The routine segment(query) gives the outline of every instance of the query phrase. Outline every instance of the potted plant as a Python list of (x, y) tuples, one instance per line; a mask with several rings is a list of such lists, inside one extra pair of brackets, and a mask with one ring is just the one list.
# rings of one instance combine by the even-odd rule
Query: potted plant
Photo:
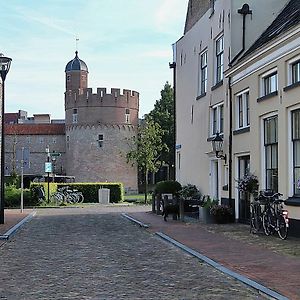
[(238, 190), (244, 192), (254, 196), (258, 191), (259, 185), (258, 177), (253, 174), (247, 174), (242, 178), (238, 180), (238, 187), (237, 185)]
[(212, 200), (209, 195), (204, 195), (206, 196), (202, 196), (202, 202), (200, 207), (199, 208), (199, 220), (204, 223), (206, 224), (210, 223), (214, 223), (214, 219), (210, 212), (211, 207), (219, 202), (216, 200)]
[(232, 208), (226, 205), (222, 205), (216, 204), (211, 207), (210, 212), (211, 215), (214, 216), (215, 221), (219, 224), (231, 222), (233, 214), (232, 209)]

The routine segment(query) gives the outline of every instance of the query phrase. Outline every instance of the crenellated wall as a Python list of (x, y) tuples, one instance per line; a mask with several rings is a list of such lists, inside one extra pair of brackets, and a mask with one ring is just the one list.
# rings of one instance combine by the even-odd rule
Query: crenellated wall
[[(65, 92), (66, 125), (74, 124), (73, 115), (74, 113), (74, 109), (77, 109), (77, 124), (130, 124), (136, 126), (138, 123), (139, 99), (139, 92), (124, 89), (122, 93), (120, 89), (112, 88), (110, 93), (107, 93), (107, 88), (97, 88), (97, 93), (93, 93), (92, 87), (86, 89), (81, 89)], [(126, 118), (126, 114), (129, 111), (130, 116)]]

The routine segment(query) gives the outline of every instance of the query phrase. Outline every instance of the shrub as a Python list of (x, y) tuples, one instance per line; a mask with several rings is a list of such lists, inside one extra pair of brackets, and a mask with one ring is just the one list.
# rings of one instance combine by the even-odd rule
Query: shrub
[(188, 185), (183, 186), (179, 193), (180, 196), (185, 199), (200, 199), (201, 195), (200, 191), (198, 189), (195, 185), (190, 184), (186, 184)]
[(225, 205), (213, 205), (210, 210), (210, 214), (214, 216), (217, 223), (227, 223), (231, 221), (233, 215), (233, 211), (232, 210), (229, 206)]
[(212, 199), (209, 195), (205, 195), (207, 196), (204, 196), (202, 200), (201, 207), (202, 207), (206, 208), (211, 209), (213, 206), (218, 204), (218, 200), (214, 199)]
[(180, 183), (176, 181), (162, 181), (157, 183), (154, 192), (155, 195), (165, 193), (176, 195), (178, 194), (178, 193), (182, 188)]
[[(98, 183), (50, 183), (49, 185), (50, 195), (55, 192), (60, 188), (64, 186), (68, 186), (72, 189), (75, 189), (83, 193), (85, 203), (93, 203), (98, 202), (98, 190), (101, 188), (106, 188), (110, 190), (110, 202), (115, 203), (124, 201), (124, 189), (122, 183)], [(46, 201), (47, 199), (48, 188), (48, 184), (44, 182), (45, 183), (31, 183), (31, 193), (33, 198), (38, 202), (38, 195), (35, 190), (35, 187), (43, 186), (45, 193)]]
[[(4, 206), (8, 208), (13, 208), (20, 207), (21, 203), (21, 189), (17, 189), (14, 185), (10, 185), (5, 188)], [(23, 189), (23, 195), (24, 207), (35, 206), (36, 204), (33, 200), (31, 196), (31, 193), (29, 189)]]

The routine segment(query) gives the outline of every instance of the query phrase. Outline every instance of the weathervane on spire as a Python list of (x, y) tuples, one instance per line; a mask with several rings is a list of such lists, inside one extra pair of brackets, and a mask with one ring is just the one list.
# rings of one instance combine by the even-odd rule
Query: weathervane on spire
[(78, 52), (78, 44), (79, 40), (78, 36), (76, 36), (76, 52)]

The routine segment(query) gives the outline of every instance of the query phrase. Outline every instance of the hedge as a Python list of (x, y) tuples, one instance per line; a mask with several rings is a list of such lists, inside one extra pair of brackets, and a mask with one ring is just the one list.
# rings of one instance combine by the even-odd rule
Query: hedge
[(178, 193), (182, 188), (180, 183), (176, 181), (160, 181), (162, 182), (158, 182), (155, 188), (155, 194), (169, 193), (170, 194), (178, 194)]
[[(49, 183), (50, 191), (50, 195), (55, 192), (60, 188), (64, 186), (68, 186), (72, 189), (75, 189), (83, 193), (85, 203), (94, 203), (98, 202), (98, 190), (101, 188), (108, 188), (110, 191), (110, 202), (115, 203), (122, 202), (124, 199), (124, 189), (122, 183), (106, 183), (108, 182), (103, 183), (99, 182), (100, 183)], [(34, 188), (38, 186), (43, 186), (44, 188), (46, 198), (47, 200), (47, 195), (48, 183), (32, 183), (31, 186), (32, 193), (36, 198), (38, 194), (34, 194)]]
[[(4, 206), (7, 208), (13, 208), (20, 207), (21, 205), (21, 189), (19, 189), (12, 185), (8, 186), (6, 186), (5, 189)], [(23, 196), (24, 206), (35, 206), (38, 204), (38, 200), (32, 197), (31, 191), (28, 189), (24, 189), (23, 192)]]

